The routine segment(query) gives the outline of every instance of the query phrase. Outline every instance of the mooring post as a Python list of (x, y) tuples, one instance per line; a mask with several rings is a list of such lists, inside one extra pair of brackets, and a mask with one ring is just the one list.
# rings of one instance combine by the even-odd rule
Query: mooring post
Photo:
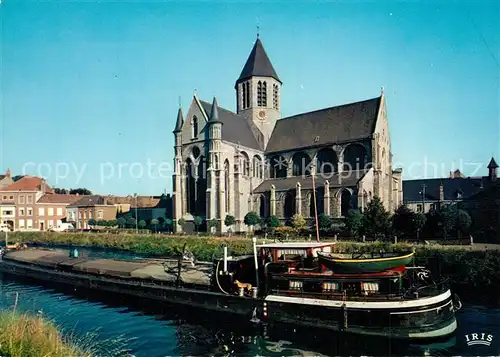
[(227, 271), (228, 253), (227, 255), (228, 251), (227, 245), (224, 245), (223, 252), (224, 250), (223, 261), (223, 271), (225, 275), (227, 272)]
[(258, 238), (254, 237), (252, 239), (253, 245), (254, 261), (255, 267), (256, 283), (257, 289), (259, 286), (259, 279), (258, 266), (257, 247), (257, 243), (256, 245), (257, 239)]

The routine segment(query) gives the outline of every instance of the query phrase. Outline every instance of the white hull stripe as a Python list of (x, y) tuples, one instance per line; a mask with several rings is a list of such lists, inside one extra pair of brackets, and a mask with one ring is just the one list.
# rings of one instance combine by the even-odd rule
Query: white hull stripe
[(421, 313), (438, 310), (439, 309), (443, 309), (449, 306), (450, 311), (453, 307), (451, 306), (452, 302), (451, 299), (449, 302), (443, 305), (427, 309), (422, 310), (410, 311), (393, 312), (389, 313), (392, 315), (409, 314)]
[[(389, 301), (373, 302), (351, 301), (346, 301), (346, 308), (371, 309), (393, 309), (404, 308), (423, 307), (444, 301), (451, 296), (451, 291), (448, 290), (440, 295), (414, 300)], [(340, 307), (343, 305), (343, 301), (339, 300), (328, 300), (296, 297), (273, 295), (268, 295), (265, 299), (266, 301), (284, 303), (319, 306), (334, 307)]]

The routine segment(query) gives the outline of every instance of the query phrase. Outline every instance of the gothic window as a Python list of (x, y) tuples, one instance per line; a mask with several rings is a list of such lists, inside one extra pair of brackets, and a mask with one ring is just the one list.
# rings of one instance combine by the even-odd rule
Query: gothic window
[(250, 84), (251, 83), (247, 82), (244, 84), (245, 88), (245, 95), (246, 103), (245, 108), (249, 108), (250, 106)]
[(267, 106), (267, 83), (265, 82), (259, 81), (257, 85), (257, 104), (259, 107), (263, 107)]
[(271, 157), (269, 169), (270, 174), (270, 178), (283, 178), (287, 177), (287, 174), (288, 164), (286, 160), (283, 156), (276, 156), (272, 158)]
[(275, 109), (279, 109), (278, 94), (278, 86), (279, 85), (275, 84), (273, 86), (273, 108)]
[(263, 85), (262, 101), (263, 105), (261, 106), (267, 107), (267, 81), (266, 83), (264, 80)]
[(263, 174), (262, 169), (263, 171), (262, 161), (260, 157), (256, 155), (253, 158), (253, 177), (262, 179), (263, 178)]
[(245, 152), (241, 152), (242, 159), (241, 164), (242, 162), (242, 166), (241, 171), (244, 176), (250, 176), (250, 161), (248, 156)]
[(230, 187), (230, 174), (229, 161), (226, 159), (224, 163), (224, 184), (225, 204), (225, 212), (229, 212), (230, 207), (229, 207)]
[(336, 152), (330, 148), (324, 148), (319, 151), (316, 158), (317, 164), (317, 172), (321, 174), (327, 174), (325, 175), (332, 174), (338, 171), (338, 160)]
[(192, 119), (192, 137), (195, 138), (197, 137), (199, 133), (198, 130), (199, 130), (198, 125), (198, 120), (196, 116), (195, 115)]
[(293, 176), (311, 175), (311, 159), (308, 154), (301, 152), (297, 152), (299, 153), (294, 154), (292, 158), (292, 160), (293, 168), (292, 166)]
[(247, 107), (247, 88), (246, 84), (248, 83), (243, 83), (242, 86), (242, 109), (246, 109)]
[(344, 171), (349, 172), (347, 171), (363, 170), (368, 168), (368, 157), (367, 152), (364, 146), (359, 144), (351, 144), (345, 148), (344, 153)]

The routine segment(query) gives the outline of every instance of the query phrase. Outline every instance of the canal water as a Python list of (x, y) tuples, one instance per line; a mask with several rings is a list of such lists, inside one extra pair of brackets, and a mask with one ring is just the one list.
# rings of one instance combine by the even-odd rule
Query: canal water
[[(12, 308), (17, 302), (16, 309), (44, 316), (51, 320), (71, 339), (94, 351), (96, 356), (145, 356), (149, 357), (172, 356), (320, 356), (356, 355), (381, 356), (480, 356), (500, 356), (500, 308), (467, 301), (457, 315), (459, 327), (456, 335), (446, 340), (428, 344), (417, 344), (401, 343), (388, 340), (313, 331), (309, 329), (299, 331), (282, 326), (271, 328), (243, 320), (230, 320), (226, 316), (175, 306), (127, 299), (120, 296), (84, 293), (73, 289), (61, 290), (0, 275), (0, 308)], [(477, 345), (467, 345), (465, 336), (473, 333), (493, 335), (491, 346)], [(124, 253), (108, 253), (99, 249), (86, 252), (91, 256), (124, 258)]]

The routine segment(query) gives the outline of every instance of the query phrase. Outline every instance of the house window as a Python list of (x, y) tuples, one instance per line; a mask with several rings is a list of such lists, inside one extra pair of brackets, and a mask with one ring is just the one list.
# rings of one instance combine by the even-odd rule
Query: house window
[(19, 214), (20, 216), (24, 216), (25, 215), (25, 211), (24, 208), (19, 208)]
[(62, 216), (63, 215), (63, 211), (62, 208), (58, 207), (57, 210), (57, 216)]
[(27, 222), (27, 229), (32, 229), (33, 227), (33, 223), (31, 219), (28, 219)]
[(25, 202), (25, 196), (21, 195), (20, 195), (18, 199), (19, 204), (24, 204)]
[(32, 216), (33, 215), (33, 211), (32, 208), (28, 208), (27, 211), (27, 216)]
[(40, 216), (44, 216), (45, 214), (45, 209), (42, 207), (38, 209), (38, 215)]
[(53, 216), (54, 214), (54, 209), (52, 208), (48, 208), (48, 214), (49, 216)]
[(250, 82), (246, 82), (244, 85), (246, 89), (245, 93), (246, 103), (246, 108), (249, 108), (251, 105), (250, 98), (251, 100), (250, 91)]
[(15, 198), (12, 196), (10, 196), (9, 199), (12, 200)]
[(28, 204), (32, 204), (33, 202), (33, 197), (32, 195), (28, 195), (27, 198), (27, 202)]
[(97, 214), (97, 218), (99, 219), (103, 219), (103, 212), (102, 210), (98, 210)]
[(92, 219), (93, 217), (92, 211), (90, 210), (89, 209), (89, 214), (88, 215), (89, 219)]
[(25, 222), (24, 219), (20, 219), (19, 222), (19, 228), (23, 228), (24, 230), (25, 226)]
[(47, 222), (48, 227), (53, 227), (54, 225), (54, 221), (52, 220), (48, 220), (48, 224)]

